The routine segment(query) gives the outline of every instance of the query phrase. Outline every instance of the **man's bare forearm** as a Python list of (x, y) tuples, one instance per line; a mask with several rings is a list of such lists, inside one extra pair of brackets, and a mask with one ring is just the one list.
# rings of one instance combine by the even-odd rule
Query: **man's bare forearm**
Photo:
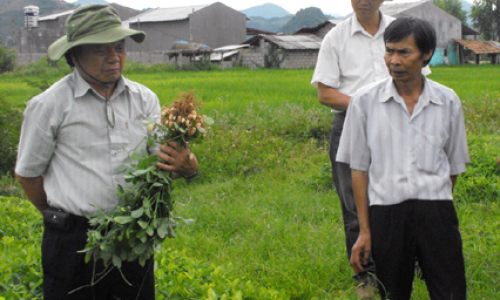
[(353, 191), (358, 213), (359, 222), (360, 226), (360, 233), (370, 233), (369, 216), (369, 208), (368, 189), (368, 185), (369, 181), (367, 172), (356, 170), (352, 170), (352, 175)]
[(20, 175), (16, 174), (16, 178), (20, 183), (26, 195), (33, 205), (42, 213), (47, 207), (48, 209), (47, 196), (43, 186), (43, 178), (42, 176), (31, 178), (19, 176)]
[(341, 93), (336, 89), (327, 86), (321, 83), (318, 83), (318, 99), (320, 103), (326, 106), (339, 111), (343, 111), (347, 110), (348, 105), (350, 101), (351, 97)]

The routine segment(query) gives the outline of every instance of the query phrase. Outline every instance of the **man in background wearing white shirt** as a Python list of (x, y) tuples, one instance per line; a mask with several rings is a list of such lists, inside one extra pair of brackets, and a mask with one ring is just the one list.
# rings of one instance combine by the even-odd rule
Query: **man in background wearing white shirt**
[[(312, 80), (312, 85), (318, 88), (318, 94), (319, 102), (335, 111), (335, 116), (332, 122), (329, 153), (332, 166), (333, 179), (342, 209), (347, 254), (349, 260), (351, 256), (351, 250), (359, 234), (359, 223), (352, 189), (351, 172), (349, 164), (335, 162), (337, 150), (343, 127), (347, 107), (351, 97), (358, 89), (370, 83), (380, 80), (389, 76), (383, 57), (385, 52), (383, 37), (384, 30), (394, 19), (379, 12), (379, 8), (384, 0), (350, 0), (354, 11), (353, 16), (340, 23), (325, 36), (320, 50), (316, 67)], [(375, 264), (369, 260), (364, 270), (355, 276), (358, 281), (358, 286), (357, 290), (358, 298), (367, 299), (371, 298), (373, 290), (368, 273), (375, 273)]]

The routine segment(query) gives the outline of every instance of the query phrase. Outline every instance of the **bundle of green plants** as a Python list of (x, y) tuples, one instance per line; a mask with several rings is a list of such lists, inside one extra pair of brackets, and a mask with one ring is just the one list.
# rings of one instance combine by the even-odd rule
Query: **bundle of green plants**
[[(123, 188), (120, 184), (116, 190), (119, 201), (115, 208), (109, 211), (98, 208), (96, 215), (89, 217), (92, 228), (88, 232), (88, 243), (82, 252), (86, 253), (86, 261), (102, 259), (108, 271), (115, 267), (120, 269), (123, 261), (137, 261), (144, 266), (147, 259), (151, 257), (155, 251), (159, 251), (165, 238), (175, 236), (176, 220), (181, 218), (173, 216), (174, 202), (170, 194), (172, 179), (171, 174), (160, 169), (157, 164), (161, 159), (154, 153), (150, 154), (144, 149), (140, 152), (129, 153), (129, 162), (117, 171), (121, 172), (125, 171), (124, 179), (132, 185)], [(172, 141), (178, 142), (179, 147), (185, 148), (191, 142), (203, 138), (206, 134), (206, 126), (213, 124), (213, 120), (208, 117), (199, 115), (196, 110), (199, 105), (192, 92), (184, 94), (169, 107), (163, 107), (161, 120), (151, 119), (147, 125), (149, 129), (147, 140), (148, 147), (153, 147), (157, 144), (166, 145)], [(195, 159), (191, 152), (189, 159)]]

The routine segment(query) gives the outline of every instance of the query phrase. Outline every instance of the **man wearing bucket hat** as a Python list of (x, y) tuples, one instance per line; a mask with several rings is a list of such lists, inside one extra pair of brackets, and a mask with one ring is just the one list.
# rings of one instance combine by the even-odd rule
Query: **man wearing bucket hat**
[(165, 163), (158, 163), (159, 167), (172, 173), (174, 177), (191, 177), (197, 174), (198, 163), (196, 159), (190, 158), (188, 149), (181, 149), (174, 143), (159, 149), (141, 143), (147, 135), (147, 127), (143, 125), (143, 121), (160, 115), (159, 99), (151, 90), (122, 76), (126, 56), (125, 39), (129, 37), (139, 44), (145, 39), (146, 33), (122, 27), (120, 18), (114, 8), (104, 5), (85, 5), (75, 10), (66, 23), (67, 35), (54, 42), (48, 49), (48, 59), (59, 60), (63, 55), (74, 71), (28, 102), (24, 115), (16, 168), (16, 175), (29, 199), (40, 212), (52, 212), (44, 215), (44, 234), (42, 244), (42, 258), (44, 299), (155, 299), (154, 258), (150, 259), (143, 268), (138, 262), (124, 262), (121, 271), (130, 284), (124, 281), (119, 271), (115, 269), (96, 284), (89, 286), (102, 269), (98, 262), (85, 263), (84, 254), (77, 252), (83, 249), (87, 241), (88, 221), (85, 216), (94, 214), (97, 208), (112, 209), (119, 199), (113, 192), (117, 185), (128, 186), (118, 169), (125, 161), (128, 152), (146, 150), (150, 153), (156, 152)]

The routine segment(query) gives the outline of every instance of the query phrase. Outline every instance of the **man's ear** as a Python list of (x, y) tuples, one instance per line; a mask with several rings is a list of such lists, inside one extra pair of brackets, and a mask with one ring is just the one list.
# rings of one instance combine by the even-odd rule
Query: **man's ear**
[(427, 61), (430, 60), (433, 55), (434, 51), (435, 50), (429, 50), (428, 52), (423, 55), (423, 61)]

